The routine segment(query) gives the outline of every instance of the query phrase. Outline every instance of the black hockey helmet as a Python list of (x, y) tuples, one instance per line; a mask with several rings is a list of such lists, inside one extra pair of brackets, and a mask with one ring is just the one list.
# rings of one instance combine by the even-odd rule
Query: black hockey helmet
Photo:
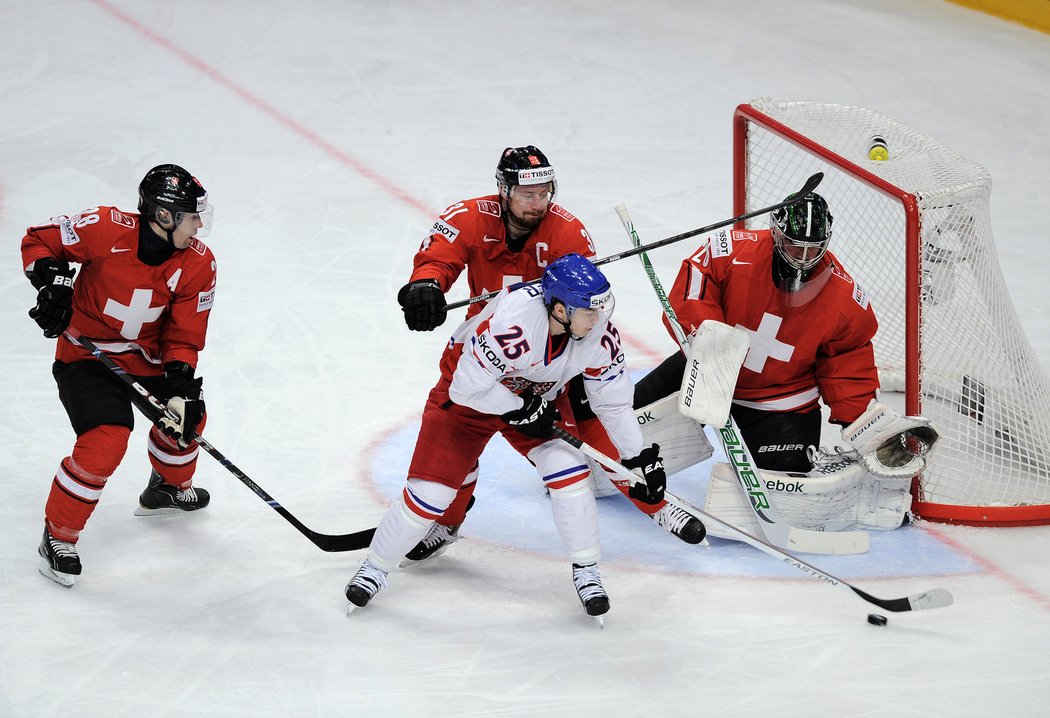
[(196, 236), (206, 236), (210, 228), (212, 208), (208, 201), (208, 196), (200, 181), (183, 168), (173, 164), (163, 164), (150, 169), (141, 181), (138, 189), (139, 197), (138, 209), (145, 221), (155, 222), (169, 233), (179, 226), (186, 215), (198, 214), (203, 224)]
[(495, 176), (499, 185), (501, 196), (508, 196), (514, 186), (532, 186), (551, 183), (551, 201), (557, 191), (557, 181), (554, 169), (543, 152), (533, 145), (521, 147), (507, 147), (502, 153), (497, 165)]
[[(812, 192), (797, 198), (796, 202), (773, 212), (770, 231), (774, 245), (774, 273), (788, 282), (786, 291), (795, 291), (799, 288), (807, 273), (818, 263), (825, 253), (832, 234), (833, 217), (824, 198), (818, 194)], [(795, 198), (794, 194), (788, 196), (785, 201)]]

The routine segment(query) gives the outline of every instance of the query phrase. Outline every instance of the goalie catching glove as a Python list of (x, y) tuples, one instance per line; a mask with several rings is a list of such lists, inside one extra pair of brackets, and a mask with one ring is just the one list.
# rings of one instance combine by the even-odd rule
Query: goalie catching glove
[(530, 393), (520, 396), (524, 403), (521, 408), (503, 414), (499, 417), (505, 422), (527, 436), (537, 439), (546, 439), (551, 438), (554, 423), (562, 419), (557, 407), (540, 397)]
[(634, 458), (622, 460), (621, 464), (643, 479), (632, 484), (628, 492), (629, 497), (650, 505), (657, 504), (664, 500), (666, 485), (666, 475), (659, 452), (660, 446), (654, 443), (651, 447), (642, 450), (640, 454)]
[(873, 398), (863, 414), (854, 422), (842, 430), (842, 439), (847, 445), (858, 453), (860, 461), (868, 471), (876, 476), (888, 478), (911, 478), (924, 470), (940, 437), (929, 420), (921, 416), (902, 416)]
[(202, 388), (202, 377), (194, 377), (194, 368), (184, 362), (176, 361), (164, 365), (164, 376), (166, 384), (166, 392), (170, 398), (166, 402), (167, 409), (177, 415), (177, 421), (165, 415), (158, 419), (156, 424), (163, 433), (176, 440), (180, 448), (187, 449), (196, 438), (197, 428), (203, 420), (205, 411)]

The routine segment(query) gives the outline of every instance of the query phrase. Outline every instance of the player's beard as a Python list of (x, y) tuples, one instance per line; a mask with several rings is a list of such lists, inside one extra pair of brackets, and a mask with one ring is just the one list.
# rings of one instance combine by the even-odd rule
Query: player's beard
[(535, 211), (531, 211), (523, 216), (516, 214), (508, 208), (508, 220), (519, 229), (527, 232), (535, 229), (543, 221), (549, 209), (546, 206), (543, 210)]

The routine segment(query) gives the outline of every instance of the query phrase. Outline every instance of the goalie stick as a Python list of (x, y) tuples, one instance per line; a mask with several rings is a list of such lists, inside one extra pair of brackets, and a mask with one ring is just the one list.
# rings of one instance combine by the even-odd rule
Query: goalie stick
[[(900, 598), (886, 599), (877, 597), (862, 590), (842, 579), (838, 578), (795, 556), (723, 520), (692, 505), (669, 492), (665, 492), (665, 500), (681, 509), (718, 525), (744, 542), (808, 575), (815, 577), (831, 585), (840, 586), (851, 591), (865, 601), (891, 612), (900, 612), (942, 608), (953, 604), (953, 595), (945, 589), (937, 588)], [(640, 478), (621, 464), (556, 425), (553, 430), (553, 434), (610, 469), (620, 476), (616, 483), (634, 483)]]
[[(777, 546), (807, 553), (828, 554), (854, 554), (866, 552), (870, 546), (870, 536), (865, 532), (824, 532), (794, 527), (782, 520), (777, 511), (764, 492), (751, 454), (732, 415), (726, 411), (724, 424), (718, 427), (718, 435), (737, 479), (748, 498), (762, 532), (768, 541)], [(658, 277), (645, 251), (639, 251), (640, 259), (682, 351), (688, 353), (685, 335)], [(621, 204), (616, 207), (616, 211), (635, 248), (642, 248), (641, 241), (625, 206)]]
[[(592, 261), (595, 266), (599, 266), (632, 256), (689, 238), (708, 233), (717, 229), (744, 221), (757, 216), (769, 213), (794, 203), (797, 200), (786, 200), (781, 202), (703, 227), (656, 241), (648, 245), (641, 246)], [(459, 308), (491, 299), (500, 292), (497, 290), (447, 304), (445, 309), (450, 310)], [(822, 172), (818, 172), (808, 178), (804, 185), (795, 194), (802, 196), (814, 190), (820, 183), (824, 176)], [(534, 284), (540, 282), (539, 278), (522, 284)]]
[[(331, 535), (316, 532), (308, 528), (206, 440), (195, 432), (193, 438), (201, 447), (319, 548), (328, 552), (344, 552), (368, 547), (375, 531), (375, 527), (349, 534)], [(84, 348), (134, 390), (140, 400), (134, 402), (145, 417), (155, 424), (159, 416), (165, 416), (177, 422), (180, 418), (127, 373), (91, 341), (70, 328), (64, 332), (66, 338)]]

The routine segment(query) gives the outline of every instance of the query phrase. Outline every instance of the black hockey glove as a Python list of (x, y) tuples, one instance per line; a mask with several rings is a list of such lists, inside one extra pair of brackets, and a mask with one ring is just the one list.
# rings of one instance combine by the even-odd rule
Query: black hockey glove
[(25, 273), (38, 292), (36, 304), (29, 312), (29, 316), (38, 324), (47, 338), (58, 338), (68, 326), (72, 316), (73, 282), (74, 271), (67, 261), (50, 258), (35, 260), (31, 269)]
[(165, 416), (157, 420), (157, 425), (163, 433), (177, 440), (179, 446), (184, 449), (188, 448), (193, 441), (197, 428), (203, 419), (205, 411), (202, 388), (202, 377), (194, 377), (194, 368), (184, 362), (174, 361), (164, 364), (165, 389), (168, 395), (167, 408), (180, 416), (177, 422)]
[(628, 495), (632, 498), (650, 505), (660, 503), (664, 498), (666, 486), (666, 475), (659, 452), (659, 445), (654, 443), (650, 448), (643, 449), (639, 455), (631, 459), (622, 460), (623, 465), (644, 479), (644, 483), (636, 483), (629, 488)]
[(538, 439), (546, 439), (551, 437), (554, 423), (562, 418), (560, 413), (554, 405), (541, 398), (530, 393), (522, 396), (524, 403), (522, 408), (502, 414), (500, 418), (505, 422), (527, 436)]
[(408, 283), (399, 290), (397, 299), (403, 309), (407, 326), (411, 331), (431, 331), (443, 324), (447, 316), (446, 301), (444, 295), (436, 281), (432, 279), (426, 279)]

